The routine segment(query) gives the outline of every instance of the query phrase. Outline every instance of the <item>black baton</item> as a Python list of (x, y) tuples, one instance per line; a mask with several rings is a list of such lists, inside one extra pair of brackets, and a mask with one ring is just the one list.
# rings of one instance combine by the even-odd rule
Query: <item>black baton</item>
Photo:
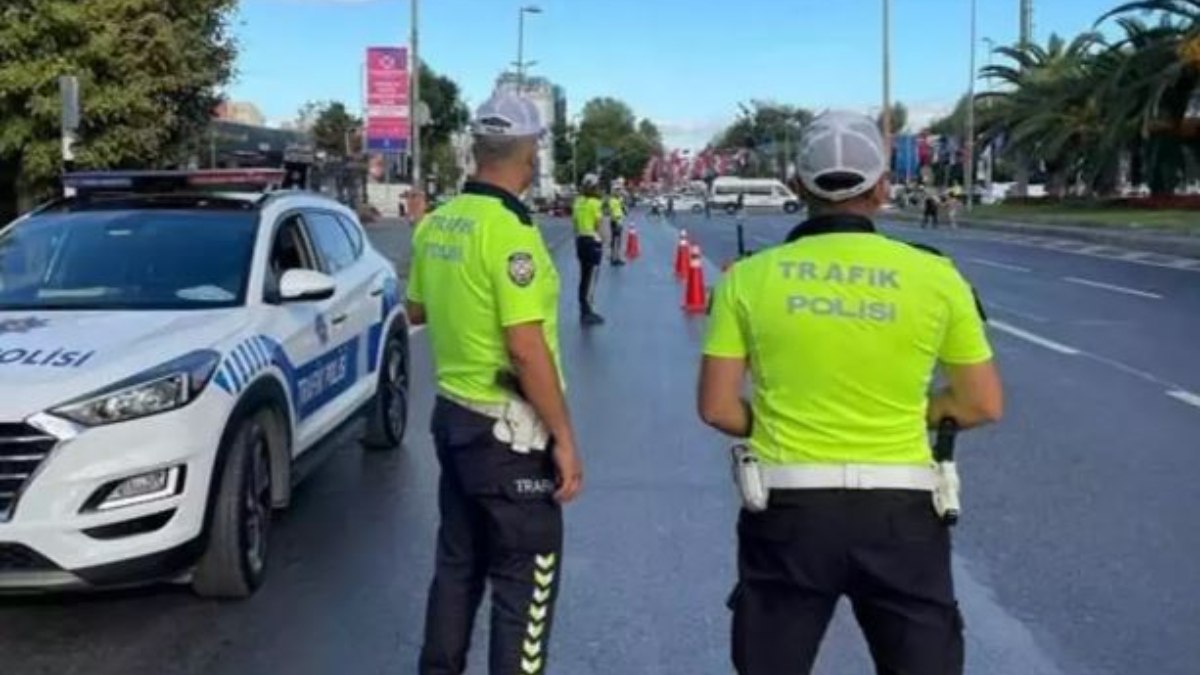
[(947, 417), (942, 419), (938, 425), (936, 439), (933, 450), (933, 455), (936, 462), (953, 462), (954, 458), (956, 437), (959, 430), (958, 422), (955, 419)]

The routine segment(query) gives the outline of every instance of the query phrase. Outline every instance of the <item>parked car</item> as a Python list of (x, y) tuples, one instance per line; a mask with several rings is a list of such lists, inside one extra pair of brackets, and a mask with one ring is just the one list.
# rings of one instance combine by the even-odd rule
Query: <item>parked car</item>
[(294, 484), (322, 457), (356, 439), (377, 448), (398, 448), (407, 428), (409, 365), (408, 331), (393, 263), (371, 247), (353, 210), (316, 193), (268, 190), (277, 171), (240, 170), (185, 172), (98, 172), (67, 175), (64, 181), (78, 196), (54, 202), (0, 228), (0, 373), (6, 395), (0, 397), (0, 590), (97, 587), (185, 577), (201, 596), (239, 598), (253, 594), (267, 573), (273, 513), (289, 504)]

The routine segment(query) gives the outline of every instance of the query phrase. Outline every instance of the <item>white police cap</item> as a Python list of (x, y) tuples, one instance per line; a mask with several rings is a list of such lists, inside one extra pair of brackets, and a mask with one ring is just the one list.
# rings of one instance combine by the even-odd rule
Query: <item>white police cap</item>
[(815, 196), (834, 202), (847, 200), (870, 191), (887, 172), (887, 154), (882, 136), (874, 121), (862, 114), (845, 111), (828, 111), (816, 117), (805, 131), (800, 150), (797, 172), (806, 189)]
[(504, 92), (495, 92), (491, 98), (479, 107), (471, 124), (471, 131), (475, 136), (506, 137), (540, 137), (544, 132), (544, 128), (537, 108), (531, 101), (514, 93)]

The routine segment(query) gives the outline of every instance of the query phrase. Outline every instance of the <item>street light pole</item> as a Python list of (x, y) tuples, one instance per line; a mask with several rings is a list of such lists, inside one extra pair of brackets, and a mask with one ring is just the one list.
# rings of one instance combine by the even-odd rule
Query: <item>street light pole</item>
[[(987, 152), (987, 164), (986, 191), (989, 196), (992, 192), (994, 183), (995, 153), (995, 144), (991, 143)], [(994, 85), (991, 69), (993, 65), (993, 56), (995, 48), (995, 41), (988, 37), (984, 37), (983, 42), (987, 47), (987, 91), (992, 93)]]
[(518, 94), (523, 93), (525, 69), (528, 64), (524, 59), (524, 20), (526, 14), (538, 14), (542, 12), (540, 7), (533, 5), (527, 5), (519, 8), (518, 31), (518, 46), (516, 66), (517, 70), (517, 90)]
[(973, 208), (974, 188), (974, 178), (975, 108), (975, 95), (977, 36), (977, 0), (971, 0), (970, 13), (970, 74), (968, 94), (967, 123), (964, 158), (964, 180), (966, 191), (966, 212), (971, 212)]
[(517, 89), (519, 94), (523, 90), (524, 80), (524, 58), (523, 54), (524, 36), (524, 27), (525, 7), (519, 8), (518, 35), (517, 68)]
[(883, 108), (882, 119), (884, 147), (889, 169), (891, 164), (892, 144), (891, 83), (890, 63), (891, 59), (891, 29), (890, 0), (883, 0)]
[(411, 0), (410, 59), (410, 85), (409, 110), (411, 157), (413, 166), (412, 171), (412, 188), (418, 192), (423, 192), (421, 164), (421, 120), (417, 118), (420, 107), (420, 75), (421, 65), (419, 55), (419, 0)]

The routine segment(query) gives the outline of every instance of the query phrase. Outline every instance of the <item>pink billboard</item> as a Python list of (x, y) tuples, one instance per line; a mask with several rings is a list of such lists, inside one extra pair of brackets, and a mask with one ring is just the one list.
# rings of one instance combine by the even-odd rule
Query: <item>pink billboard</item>
[(372, 47), (367, 49), (366, 60), (366, 133), (368, 150), (384, 152), (401, 152), (407, 150), (409, 119), (409, 79), (407, 49), (402, 47)]

